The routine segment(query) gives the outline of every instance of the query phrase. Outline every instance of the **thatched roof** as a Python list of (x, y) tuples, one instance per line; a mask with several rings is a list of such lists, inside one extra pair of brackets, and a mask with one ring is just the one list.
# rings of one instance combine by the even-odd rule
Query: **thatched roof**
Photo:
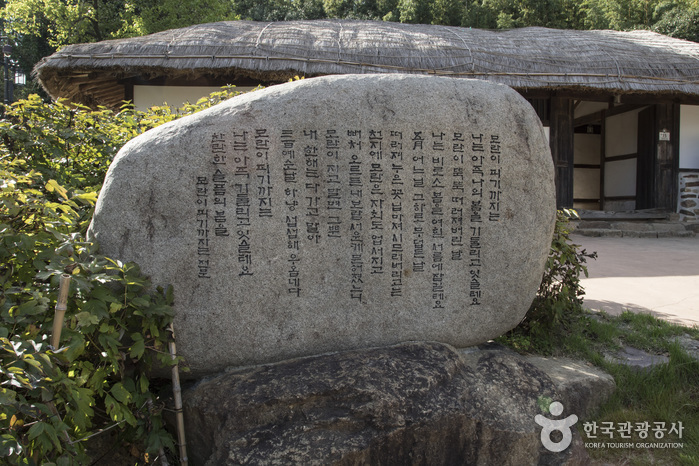
[(493, 31), (441, 26), (362, 21), (329, 20), (266, 23), (242, 21), (220, 22), (166, 31), (142, 37), (68, 46), (41, 61), (34, 71), (49, 94), (88, 104), (117, 105), (123, 98), (124, 87), (118, 80), (133, 77), (153, 78), (163, 76), (194, 79), (203, 76), (228, 79), (251, 78), (266, 82), (285, 81), (296, 75), (307, 76), (354, 73), (415, 73), (486, 79), (521, 89), (562, 89), (580, 91), (603, 91), (611, 94), (642, 93), (666, 96), (699, 95), (699, 44), (668, 37), (648, 31), (631, 32), (556, 30), (541, 28), (527, 28), (504, 31)]

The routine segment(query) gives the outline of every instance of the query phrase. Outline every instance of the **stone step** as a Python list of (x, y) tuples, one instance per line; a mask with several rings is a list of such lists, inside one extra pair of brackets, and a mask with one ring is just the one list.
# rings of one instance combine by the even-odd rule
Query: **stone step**
[(681, 237), (693, 237), (699, 229), (696, 225), (681, 222), (663, 221), (656, 222), (650, 221), (637, 222), (629, 221), (585, 220), (571, 222), (574, 226), (574, 232), (583, 236), (598, 237), (625, 237), (648, 238)]
[(674, 221), (679, 220), (679, 215), (656, 209), (650, 209), (626, 211), (608, 211), (588, 210), (578, 209), (576, 212), (582, 220), (597, 221), (607, 221), (611, 222), (616, 221), (662, 221), (669, 220)]

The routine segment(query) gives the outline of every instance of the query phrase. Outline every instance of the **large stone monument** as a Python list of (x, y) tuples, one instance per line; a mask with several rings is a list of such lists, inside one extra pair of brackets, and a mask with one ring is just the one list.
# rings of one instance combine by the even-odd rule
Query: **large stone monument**
[(553, 166), (545, 135), (535, 112), (521, 96), (504, 86), (473, 80), (404, 75), (347, 75), (302, 80), (240, 96), (206, 111), (154, 129), (128, 143), (117, 156), (108, 173), (90, 230), (105, 255), (138, 263), (157, 285), (174, 285), (178, 349), (195, 375), (212, 373), (227, 367), (262, 363), (327, 352), (388, 345), (411, 340), (432, 340), (463, 347), (485, 342), (516, 326), (526, 313), (541, 280), (555, 218)]

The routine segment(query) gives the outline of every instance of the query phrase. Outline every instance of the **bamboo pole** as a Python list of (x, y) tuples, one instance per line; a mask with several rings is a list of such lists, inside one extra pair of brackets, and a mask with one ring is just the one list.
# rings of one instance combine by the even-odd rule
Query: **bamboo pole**
[[(184, 426), (184, 421), (182, 405), (181, 389), (178, 363), (172, 366), (172, 374), (173, 392), (175, 403), (175, 408), (177, 423), (178, 442), (179, 446), (180, 462), (181, 466), (187, 466), (188, 462)], [(172, 360), (176, 359), (176, 350), (174, 326), (171, 323), (169, 329), (172, 333), (173, 341), (169, 343), (169, 350)]]
[[(52, 330), (52, 345), (54, 352), (58, 349), (60, 342), (60, 338), (63, 326), (65, 314), (67, 309), (67, 301), (71, 278), (71, 275), (67, 274), (62, 274), (60, 280), (59, 289)], [(53, 401), (49, 401), (47, 405), (52, 413), (62, 421), (62, 419)], [(72, 443), (68, 432), (64, 430), (63, 433), (65, 440), (68, 444)]]
[(65, 315), (67, 308), (67, 301), (71, 275), (67, 274), (62, 274), (60, 280), (59, 290), (57, 302), (55, 310), (52, 333), (52, 346), (54, 350), (58, 350)]

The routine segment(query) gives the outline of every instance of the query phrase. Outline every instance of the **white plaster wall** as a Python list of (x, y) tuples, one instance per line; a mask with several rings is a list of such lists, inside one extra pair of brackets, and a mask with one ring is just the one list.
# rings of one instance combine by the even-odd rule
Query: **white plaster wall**
[[(575, 164), (580, 164), (599, 165), (600, 161), (601, 135), (593, 134), (576, 133), (574, 136), (574, 160)], [(581, 199), (592, 199), (599, 198), (600, 190), (600, 170), (592, 168), (574, 168), (574, 198)]]
[[(574, 160), (575, 164), (580, 164), (599, 165), (600, 161), (601, 141), (601, 135), (579, 133), (574, 134)], [(592, 199), (599, 198), (600, 190), (600, 170), (587, 168), (575, 168), (574, 173), (574, 198), (581, 199)], [(575, 107), (574, 117), (577, 118), (595, 113), (608, 108), (608, 102), (600, 102), (582, 101)], [(579, 209), (594, 210), (599, 209), (599, 202), (575, 202), (574, 207)]]
[(592, 134), (576, 133), (574, 136), (574, 162), (577, 164), (599, 164), (600, 160), (601, 139), (601, 135), (597, 134)]
[(576, 168), (574, 171), (574, 198), (581, 199), (592, 199), (599, 198), (600, 174), (598, 169)]
[(610, 117), (606, 120), (606, 157), (631, 154), (637, 152), (638, 124), (638, 113), (642, 110), (637, 110)]
[[(638, 135), (638, 114), (642, 109), (625, 113), (607, 118), (605, 129), (606, 133), (605, 148), (606, 158), (637, 153)], [(637, 159), (632, 159), (609, 162), (605, 163), (605, 180), (604, 187), (606, 196), (632, 196), (636, 194), (636, 173)]]
[(605, 195), (610, 197), (619, 196), (633, 196), (636, 192), (636, 159), (630, 159), (619, 161), (606, 163), (605, 167)]
[[(178, 108), (182, 106), (186, 103), (196, 103), (199, 99), (212, 93), (222, 91), (221, 87), (189, 86), (160, 86), (134, 85), (134, 107), (138, 110), (144, 111), (153, 106), (161, 106), (166, 104), (172, 108)], [(235, 90), (244, 91), (252, 90), (254, 87), (236, 87)]]
[(682, 105), (680, 111), (680, 155), (679, 157), (680, 169), (699, 169), (699, 106), (689, 105)]
[(583, 101), (576, 108), (574, 113), (574, 117), (577, 118), (597, 112), (608, 108), (608, 103), (604, 102), (599, 102)]

